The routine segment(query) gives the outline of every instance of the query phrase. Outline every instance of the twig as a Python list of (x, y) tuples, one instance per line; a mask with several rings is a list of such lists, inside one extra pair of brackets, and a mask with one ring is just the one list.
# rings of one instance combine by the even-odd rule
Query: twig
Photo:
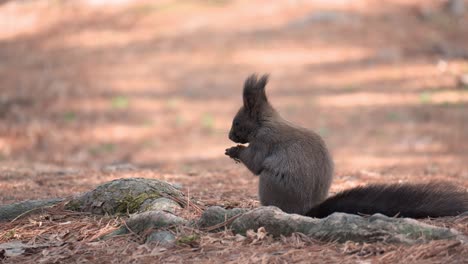
[(11, 219), (10, 223), (16, 222), (15, 221), (24, 216), (30, 213), (40, 209), (51, 208), (56, 205), (49, 205), (47, 206), (43, 206), (34, 208), (24, 212), (17, 216), (12, 220)]
[(189, 209), (190, 205), (190, 188), (187, 188), (187, 207), (186, 205), (187, 209)]
[(201, 229), (204, 231), (205, 231), (209, 232), (230, 224), (235, 220), (244, 214), (238, 214), (221, 223), (205, 228)]
[[(164, 196), (164, 197), (174, 200), (174, 201), (179, 203), (185, 206), (189, 206), (188, 205), (186, 201), (179, 198), (168, 195), (166, 196)], [(192, 203), (189, 204), (198, 212), (201, 213), (203, 212), (203, 209), (199, 207), (199, 206), (192, 202)]]

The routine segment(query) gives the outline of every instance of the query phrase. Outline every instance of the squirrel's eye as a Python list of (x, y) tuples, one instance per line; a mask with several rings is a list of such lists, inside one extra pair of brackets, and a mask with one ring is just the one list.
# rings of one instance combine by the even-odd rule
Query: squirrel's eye
[(239, 126), (239, 122), (238, 121), (234, 121), (234, 126)]

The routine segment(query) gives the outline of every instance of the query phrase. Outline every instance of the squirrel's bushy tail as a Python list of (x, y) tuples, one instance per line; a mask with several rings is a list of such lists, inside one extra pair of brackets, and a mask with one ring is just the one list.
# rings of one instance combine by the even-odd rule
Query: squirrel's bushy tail
[(464, 212), (468, 211), (468, 194), (466, 190), (449, 184), (439, 183), (430, 183), (428, 184), (401, 184), (379, 185), (371, 185), (349, 189), (341, 192), (327, 199), (320, 204), (311, 209), (306, 215), (320, 218), (325, 217), (335, 212), (369, 215), (379, 213), (389, 216), (394, 216), (416, 218), (454, 216)]

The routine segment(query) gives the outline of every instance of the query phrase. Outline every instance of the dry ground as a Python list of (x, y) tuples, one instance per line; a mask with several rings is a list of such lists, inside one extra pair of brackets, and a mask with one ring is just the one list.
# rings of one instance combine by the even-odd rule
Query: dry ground
[[(468, 90), (457, 86), (457, 77), (468, 72), (468, 16), (456, 18), (445, 13), (438, 1), (322, 1), (241, 1), (217, 0), (195, 1), (135, 1), (130, 4), (103, 5), (96, 1), (42, 1), (0, 1), (0, 204), (35, 198), (64, 197), (88, 190), (103, 182), (122, 177), (144, 177), (161, 179), (181, 184), (187, 193), (207, 204), (249, 207), (258, 206), (256, 191), (257, 179), (241, 166), (224, 157), (224, 149), (232, 145), (227, 138), (230, 122), (241, 102), (241, 86), (246, 76), (252, 72), (272, 74), (268, 90), (271, 100), (286, 119), (320, 132), (335, 155), (336, 171), (332, 192), (362, 184), (380, 182), (413, 182), (445, 180), (468, 188)], [(143, 262), (248, 262), (280, 263), (291, 262), (318, 262), (459, 263), (468, 261), (468, 247), (451, 242), (435, 242), (411, 247), (385, 244), (321, 243), (297, 235), (277, 240), (255, 233), (243, 240), (226, 232), (211, 234), (179, 229), (180, 236), (195, 233), (197, 239), (171, 249), (139, 244), (141, 238), (130, 236), (117, 238), (106, 242), (92, 242), (97, 236), (115, 228), (122, 219), (70, 214), (57, 208), (40, 214), (0, 225), (0, 242), (19, 240), (26, 242), (66, 242), (60, 246), (36, 250), (23, 257), (3, 260), (8, 263), (92, 262), (96, 263)], [(456, 228), (468, 235), (467, 217), (424, 221)]]

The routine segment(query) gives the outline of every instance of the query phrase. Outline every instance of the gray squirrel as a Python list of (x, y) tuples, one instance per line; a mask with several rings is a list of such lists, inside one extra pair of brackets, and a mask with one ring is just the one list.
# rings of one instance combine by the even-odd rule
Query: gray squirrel
[(282, 118), (269, 102), (265, 91), (265, 87), (268, 81), (268, 74), (259, 78), (255, 75), (250, 75), (244, 83), (243, 96), (243, 104), (233, 120), (229, 135), (229, 139), (236, 143), (249, 145), (239, 145), (226, 149), (225, 154), (238, 162), (242, 162), (252, 173), (259, 176), (259, 196), (261, 204), (266, 206), (270, 205), (278, 207), (285, 212), (299, 214), (314, 217), (325, 217), (334, 212), (340, 212), (356, 214), (370, 214), (379, 213), (391, 216), (397, 216), (417, 218), (449, 216), (457, 215), (468, 210), (468, 193), (464, 190), (447, 183), (411, 184), (391, 184), (369, 185), (345, 190), (327, 199), (328, 192), (333, 178), (333, 163), (332, 158), (324, 142), (320, 136), (312, 131), (295, 126)]

